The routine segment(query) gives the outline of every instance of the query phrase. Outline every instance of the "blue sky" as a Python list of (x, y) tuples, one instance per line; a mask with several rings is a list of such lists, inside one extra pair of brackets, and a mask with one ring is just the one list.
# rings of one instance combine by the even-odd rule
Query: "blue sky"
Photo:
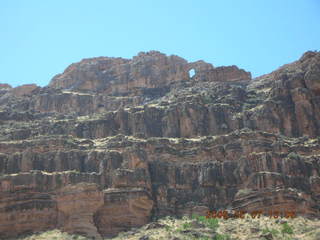
[(189, 61), (204, 60), (217, 66), (233, 64), (252, 72), (254, 77), (270, 72), (282, 65), (296, 60), (307, 50), (320, 50), (320, 0), (180, 0), (56, 0), (52, 1), (36, 0), (0, 0), (0, 67), (0, 83), (8, 83), (14, 86), (30, 83), (35, 83), (41, 86), (46, 86), (54, 75), (63, 71), (69, 64), (79, 61), (84, 58), (102, 56), (130, 58), (141, 51), (158, 50), (169, 55), (174, 54), (181, 56)]

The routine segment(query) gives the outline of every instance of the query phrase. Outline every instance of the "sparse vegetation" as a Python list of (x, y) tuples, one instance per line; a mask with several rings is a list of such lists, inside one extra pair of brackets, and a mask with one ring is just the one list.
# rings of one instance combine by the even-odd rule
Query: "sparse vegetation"
[(183, 229), (186, 230), (190, 228), (191, 228), (191, 224), (189, 223), (184, 223), (182, 226)]
[(290, 152), (288, 155), (288, 158), (293, 159), (299, 159), (299, 154), (298, 154), (294, 152)]
[(204, 95), (203, 94), (202, 99), (203, 104), (208, 104), (213, 103), (212, 97), (209, 95)]
[(284, 223), (283, 225), (282, 223), (282, 227), (281, 232), (283, 236), (287, 234), (292, 235), (293, 233), (293, 229), (288, 223)]
[(166, 225), (165, 226), (165, 230), (167, 231), (171, 231), (172, 229), (170, 226)]
[(279, 231), (273, 228), (271, 228), (269, 229), (268, 227), (264, 229), (263, 228), (262, 232), (265, 236), (266, 235), (270, 233), (270, 235), (271, 233), (273, 237), (279, 237), (277, 236), (281, 233)]
[(192, 218), (198, 221), (199, 222), (203, 223), (203, 224), (212, 230), (216, 231), (215, 230), (219, 227), (219, 222), (217, 218), (207, 218), (204, 216), (192, 215)]
[[(269, 229), (268, 227), (262, 230), (262, 233), (265, 235), (271, 234), (274, 240), (275, 239), (289, 240), (292, 238), (289, 236), (293, 235), (293, 228), (287, 223), (282, 223), (281, 226), (279, 230), (275, 229), (276, 228), (271, 228)], [(267, 239), (269, 238), (265, 237), (263, 238)]]
[[(178, 219), (171, 217), (165, 217), (140, 228), (120, 233), (111, 240), (138, 240), (142, 239), (155, 240), (166, 240), (170, 239), (189, 240), (239, 240), (256, 239), (267, 240), (271, 239), (282, 240), (291, 240), (295, 239), (312, 240), (318, 240), (320, 236), (320, 220), (310, 220), (299, 217), (292, 219), (288, 219), (285, 221), (281, 221), (264, 216), (254, 219), (249, 215), (245, 215), (244, 219), (224, 219), (206, 218), (205, 216), (193, 215), (191, 218), (185, 217)], [(68, 234), (55, 229), (47, 232), (34, 234), (28, 237), (20, 238), (18, 240), (87, 240), (92, 239), (81, 236)]]
[(212, 239), (215, 240), (230, 240), (231, 239), (229, 235), (227, 234), (221, 234), (217, 233), (219, 234), (215, 235), (216, 236)]

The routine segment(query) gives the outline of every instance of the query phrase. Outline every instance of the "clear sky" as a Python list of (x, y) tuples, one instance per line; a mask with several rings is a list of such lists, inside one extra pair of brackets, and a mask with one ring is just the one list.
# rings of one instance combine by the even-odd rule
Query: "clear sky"
[(189, 61), (204, 60), (211, 63), (215, 66), (228, 65), (235, 65), (252, 72), (254, 77), (270, 72), (282, 65), (296, 60), (307, 50), (320, 50), (320, 0), (157, 0), (15, 0), (0, 0), (0, 82), (15, 86), (28, 83), (35, 83), (41, 86), (46, 86), (54, 75), (63, 71), (69, 64), (79, 61), (84, 58), (102, 56), (130, 58), (141, 51), (158, 50), (168, 55), (175, 54), (181, 56)]

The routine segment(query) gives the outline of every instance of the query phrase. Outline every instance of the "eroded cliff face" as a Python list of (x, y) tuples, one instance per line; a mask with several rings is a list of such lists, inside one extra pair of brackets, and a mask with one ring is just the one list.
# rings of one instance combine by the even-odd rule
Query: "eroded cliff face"
[[(131, 227), (138, 227), (160, 216), (171, 215), (180, 216), (194, 213), (205, 214), (208, 209), (275, 210), (295, 210), (299, 216), (320, 217), (320, 110), (320, 52), (307, 52), (297, 61), (256, 79), (251, 79), (251, 74), (234, 66), (226, 67), (215, 67), (202, 61), (191, 63), (177, 56), (168, 56), (155, 51), (140, 54), (132, 59), (110, 58), (103, 57), (83, 60), (70, 66), (61, 74), (54, 77), (48, 87), (41, 88), (33, 85), (29, 85), (13, 88), (7, 85), (0, 85), (0, 237), (5, 238), (21, 234), (57, 228), (70, 233), (76, 233), (94, 237), (111, 236)], [(195, 69), (194, 77), (189, 77), (189, 69)]]
[(177, 56), (167, 56), (157, 51), (145, 52), (140, 53), (132, 59), (112, 58), (103, 57), (90, 59), (85, 59), (78, 63), (70, 65), (62, 74), (59, 74), (53, 78), (49, 86), (66, 89), (77, 90), (91, 90), (108, 93), (120, 93), (132, 91), (133, 88), (142, 87), (152, 88), (165, 86), (172, 82), (176, 81), (187, 80), (188, 76), (187, 69), (188, 65), (187, 61)]

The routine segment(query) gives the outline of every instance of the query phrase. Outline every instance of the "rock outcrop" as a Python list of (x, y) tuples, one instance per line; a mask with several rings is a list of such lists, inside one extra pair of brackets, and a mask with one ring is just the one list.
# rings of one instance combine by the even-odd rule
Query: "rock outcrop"
[(64, 72), (63, 74), (59, 74), (53, 78), (49, 86), (57, 88), (76, 90), (91, 90), (108, 93), (121, 93), (128, 92), (138, 87), (153, 88), (165, 86), (172, 82), (184, 80), (188, 79), (188, 75), (186, 69), (187, 65), (187, 61), (177, 56), (172, 56), (168, 57), (160, 52), (154, 51), (146, 53), (142, 52), (132, 59), (112, 58), (103, 57), (90, 59), (85, 59), (78, 63), (70, 65)]
[[(18, 235), (58, 228), (64, 231), (96, 238), (115, 235), (132, 227), (138, 227), (158, 217), (168, 215), (180, 216), (195, 213), (204, 215), (210, 209), (262, 210), (266, 211), (282, 209), (296, 211), (297, 215), (314, 218), (320, 218), (320, 84), (320, 52), (307, 52), (298, 61), (286, 65), (271, 73), (251, 80), (251, 74), (234, 66), (226, 67), (216, 67), (203, 61), (190, 63), (177, 56), (167, 56), (154, 50), (129, 59), (103, 57), (83, 60), (70, 66), (61, 74), (54, 77), (49, 85), (42, 88), (32, 85), (15, 88), (4, 86), (0, 92), (0, 239)], [(189, 77), (189, 69), (195, 69), (195, 76)]]
[(27, 95), (31, 95), (34, 90), (38, 88), (39, 87), (35, 84), (24, 84), (26, 85), (19, 86), (12, 89), (11, 92), (15, 97), (21, 97)]
[(0, 82), (0, 89), (11, 89), (12, 88), (11, 85), (7, 84), (1, 84)]

